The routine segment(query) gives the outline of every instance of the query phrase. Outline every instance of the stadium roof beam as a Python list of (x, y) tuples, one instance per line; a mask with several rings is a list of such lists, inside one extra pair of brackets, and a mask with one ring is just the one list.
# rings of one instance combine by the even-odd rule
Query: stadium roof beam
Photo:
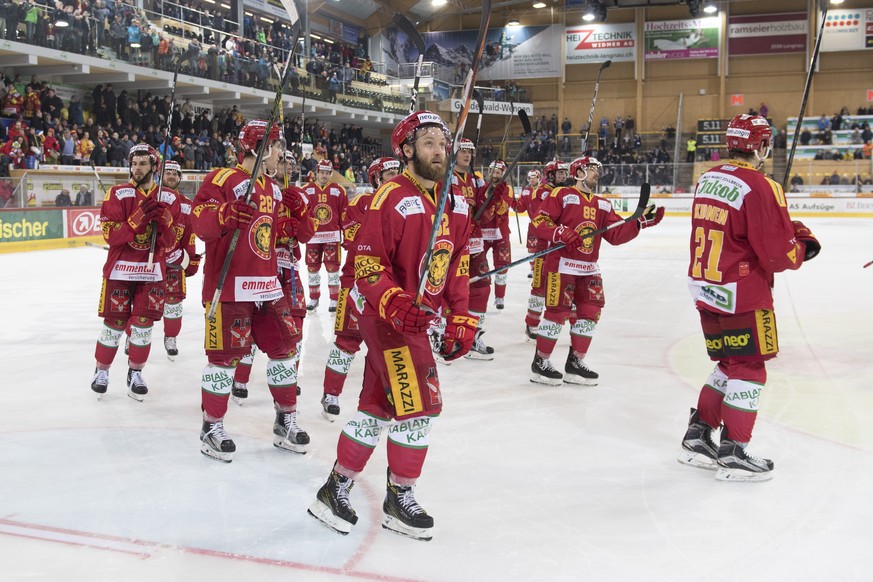
[(0, 55), (0, 67), (7, 67), (29, 65), (36, 65), (38, 61), (37, 57), (32, 54), (8, 54), (6, 55)]
[(78, 64), (68, 63), (66, 64), (55, 64), (39, 67), (38, 72), (41, 77), (54, 76), (70, 77), (78, 75), (89, 75), (91, 70), (89, 65), (85, 64)]

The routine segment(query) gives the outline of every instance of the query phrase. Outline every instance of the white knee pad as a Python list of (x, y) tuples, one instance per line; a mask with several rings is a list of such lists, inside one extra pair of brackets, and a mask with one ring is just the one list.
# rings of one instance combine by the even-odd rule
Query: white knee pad
[(145, 327), (131, 326), (130, 333), (130, 343), (132, 346), (145, 347), (150, 346), (151, 341), (153, 326)]
[(104, 323), (103, 327), (101, 330), (98, 342), (102, 345), (109, 348), (117, 349), (120, 343), (120, 338), (123, 332), (124, 331), (111, 328)]
[(545, 307), (545, 298), (535, 295), (530, 295), (528, 303), (528, 310), (535, 313), (542, 313)]
[(329, 287), (330, 286), (340, 286), (340, 272), (328, 272), (327, 277)]
[(308, 275), (308, 285), (311, 287), (316, 287), (320, 286), (321, 281), (321, 277), (319, 272), (311, 273), (311, 271)]
[(173, 303), (165, 302), (163, 316), (166, 319), (180, 319), (182, 316), (183, 307), (181, 302), (177, 303)]
[(378, 418), (367, 414), (361, 411), (357, 411), (356, 415), (345, 425), (342, 432), (350, 439), (369, 448), (374, 448), (377, 446), (381, 433), (384, 428), (390, 425), (392, 421)]
[(240, 359), (239, 364), (240, 365), (248, 366), (252, 366), (255, 353), (254, 346), (252, 350)]
[(570, 331), (572, 335), (592, 337), (596, 327), (596, 322), (586, 319), (578, 319), (571, 327)]
[(292, 358), (284, 359), (269, 359), (266, 372), (268, 386), (272, 388), (287, 388), (296, 385), (297, 381), (297, 376), (296, 367)]
[(728, 379), (726, 385), (726, 389), (724, 399), (724, 403), (733, 408), (749, 412), (758, 412), (760, 395), (763, 388), (762, 384), (741, 380)]
[(343, 375), (347, 375), (354, 359), (355, 355), (344, 351), (335, 346), (330, 351), (327, 361), (326, 367), (334, 372)]
[(508, 274), (504, 272), (500, 273), (498, 273), (495, 277), (495, 284), (501, 286), (506, 286), (507, 284), (508, 278)]
[(388, 440), (400, 446), (411, 448), (426, 448), (429, 444), (429, 437), (432, 425), (436, 417), (419, 417), (401, 421), (395, 421), (390, 427), (388, 431)]
[(563, 327), (563, 324), (547, 320), (542, 320), (539, 325), (538, 330), (538, 335), (550, 340), (557, 340)]
[(233, 383), (233, 368), (219, 366), (211, 363), (203, 369), (201, 380), (201, 389), (212, 394), (222, 396), (226, 396), (230, 394)]
[(717, 364), (715, 368), (706, 381), (706, 385), (715, 390), (725, 395), (727, 388), (728, 378), (721, 370)]

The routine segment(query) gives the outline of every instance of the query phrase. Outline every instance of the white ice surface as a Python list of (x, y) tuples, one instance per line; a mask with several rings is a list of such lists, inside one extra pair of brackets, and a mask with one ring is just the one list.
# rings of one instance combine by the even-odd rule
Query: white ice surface
[[(272, 447), (272, 406), (265, 383), (263, 354), (256, 359), (249, 400), (243, 408), (231, 404), (225, 426), (239, 446), (232, 464), (222, 465), (199, 454), (199, 374), (205, 363), (199, 276), (191, 279), (177, 361), (165, 358), (159, 324), (145, 375), (151, 394), (140, 404), (125, 396), (126, 359), (120, 352), (111, 371), (109, 394), (99, 402), (89, 388), (100, 321), (96, 315), (103, 251), (85, 248), (0, 255), (0, 373), (0, 580), (86, 582), (113, 581), (329, 580), (528, 581), (586, 580), (647, 581), (863, 581), (873, 577), (873, 438), (873, 356), (873, 270), (860, 267), (873, 258), (873, 221), (862, 219), (808, 219), (825, 250), (800, 271), (777, 276), (776, 306), (782, 353), (771, 363), (751, 450), (776, 461), (775, 479), (765, 483), (743, 484), (715, 482), (713, 473), (680, 465), (675, 461), (690, 407), (711, 368), (685, 284), (689, 219), (669, 218), (630, 244), (602, 252), (607, 304), (587, 361), (602, 377), (598, 388), (540, 386), (527, 381), (534, 347), (524, 342), (522, 320), (527, 302), (527, 266), (512, 270), (506, 310), (489, 312), (486, 337), (497, 353), (493, 362), (465, 361), (439, 369), (446, 408), (436, 423), (417, 498), (437, 521), (433, 542), (418, 542), (383, 531), (380, 525), (386, 461), (382, 442), (351, 495), (361, 520), (349, 536), (338, 536), (305, 513), (332, 465), (339, 430), (355, 409), (364, 358), (357, 358), (347, 381), (340, 421), (331, 425), (318, 415), (324, 364), (333, 332), (326, 302), (306, 320), (299, 422), (313, 437), (309, 454), (301, 457)], [(565, 328), (553, 359), (562, 365), (569, 339)], [(515, 238), (515, 257), (523, 252)]]

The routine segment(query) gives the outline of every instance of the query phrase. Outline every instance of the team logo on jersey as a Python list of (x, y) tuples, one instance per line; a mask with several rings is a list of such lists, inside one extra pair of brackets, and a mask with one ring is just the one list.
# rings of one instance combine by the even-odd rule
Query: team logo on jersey
[(596, 225), (590, 222), (584, 222), (577, 226), (576, 231), (582, 238), (582, 241), (578, 249), (583, 253), (589, 254), (593, 252), (594, 241), (594, 237), (587, 235), (596, 229)]
[(250, 319), (246, 318), (244, 319), (235, 319), (229, 330), (231, 342), (231, 348), (238, 348), (250, 346), (251, 326)]
[(442, 404), (439, 380), (436, 371), (434, 367), (429, 367), (427, 373), (426, 382), (429, 392), (431, 408)]
[(320, 204), (315, 207), (314, 212), (314, 216), (318, 221), (320, 225), (324, 225), (329, 223), (333, 216), (333, 212), (329, 205), (324, 204)]
[(453, 244), (447, 240), (441, 240), (436, 243), (427, 275), (427, 281), (425, 287), (426, 291), (432, 295), (435, 295), (441, 292), (445, 284), (451, 259), (453, 248)]
[(152, 233), (154, 229), (154, 223), (149, 222), (146, 227), (145, 231), (142, 233), (134, 235), (134, 239), (128, 243), (131, 248), (138, 250), (150, 250)]
[[(149, 289), (148, 298), (148, 309), (150, 310), (163, 312), (164, 302), (165, 300), (164, 289), (160, 287), (153, 287)], [(144, 316), (140, 318), (149, 321)]]
[(261, 216), (252, 223), (249, 229), (249, 240), (251, 251), (264, 260), (270, 260), (272, 249), (272, 219), (268, 216)]
[(110, 298), (110, 312), (126, 312), (129, 310), (130, 298), (128, 290), (121, 290), (117, 289), (112, 291)]

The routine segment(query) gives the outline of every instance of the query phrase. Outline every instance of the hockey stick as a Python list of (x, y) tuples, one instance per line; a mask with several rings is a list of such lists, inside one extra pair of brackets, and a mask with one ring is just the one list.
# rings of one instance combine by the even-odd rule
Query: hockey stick
[(582, 154), (584, 155), (588, 150), (588, 140), (593, 119), (598, 94), (600, 78), (603, 71), (611, 65), (611, 60), (606, 60), (601, 65), (596, 76), (593, 98), (589, 114), (587, 126), (584, 136), (582, 146)]
[(873, 265), (873, 260), (871, 260), (871, 261), (865, 264), (862, 268), (867, 268)]
[[(171, 99), (169, 105), (167, 121), (167, 128), (163, 144), (163, 152), (162, 156), (166, 158), (171, 136), (173, 116), (175, 104), (175, 95), (179, 70), (182, 63), (188, 60), (193, 56), (195, 52), (199, 52), (199, 47), (190, 47), (176, 59), (172, 84)], [(152, 230), (150, 241), (150, 247), (148, 257), (147, 268), (151, 271), (154, 261), (157, 233), (157, 220), (151, 222)], [(162, 160), (160, 173), (156, 182), (157, 188), (157, 196), (159, 201), (162, 190), (165, 166), (164, 160)]]
[[(650, 185), (644, 182), (641, 187), (640, 195), (636, 209), (631, 215), (624, 219), (611, 224), (605, 227), (579, 235), (582, 240), (601, 235), (608, 231), (620, 226), (638, 219), (642, 216), (648, 204), (650, 192)], [(559, 243), (547, 249), (530, 255), (477, 276), (470, 279), (471, 283), (485, 278), (508, 269), (528, 262), (565, 247), (565, 243)]]
[(493, 197), (495, 187), (504, 181), (511, 173), (519, 161), (522, 154), (529, 146), (534, 136), (529, 119), (525, 110), (520, 109), (518, 115), (524, 129), (526, 137), (522, 144), (520, 149), (503, 175), (496, 183), (490, 183), (486, 191), (484, 202), (476, 212), (473, 218), (474, 221), (478, 220), (484, 212)]
[(505, 144), (507, 138), (510, 125), (512, 120), (515, 113), (514, 108), (515, 110), (514, 101), (510, 100), (511, 109), (510, 114), (507, 121), (501, 144)]
[(473, 91), (473, 98), (477, 103), (479, 110), (476, 129), (475, 138), (473, 141), (474, 147), (473, 153), (471, 157), (470, 168), (471, 173), (475, 173), (475, 167), (476, 149), (478, 149), (480, 139), (481, 127), (484, 110), (484, 99), (478, 90), (474, 88)]
[(423, 37), (408, 18), (397, 12), (394, 17), (392, 22), (403, 32), (416, 47), (419, 53), (415, 71), (414, 81), (411, 93), (411, 100), (409, 110), (410, 114), (416, 111), (417, 107), (418, 90), (423, 64), (425, 53), (425, 46)]
[(782, 185), (783, 191), (787, 192), (789, 189), (789, 184), (790, 174), (802, 124), (816, 64), (820, 50), (828, 9), (827, 3), (825, 2), (821, 17), (821, 23), (811, 59), (797, 122), (789, 154), (787, 158), (786, 168)]
[(90, 164), (97, 180), (99, 186), (101, 190), (104, 197), (105, 198), (107, 191), (100, 178), (94, 163), (93, 164), (93, 160)]
[(110, 249), (109, 245), (105, 245), (88, 241), (84, 242), (84, 246), (99, 249), (103, 249), (101, 250), (107, 251)]
[[(301, 23), (299, 19), (292, 26), (292, 31), (294, 38), (291, 51), (274, 98), (272, 109), (267, 124), (264, 137), (260, 145), (248, 184), (244, 199), (246, 203), (250, 202), (253, 190), (266, 149), (270, 132), (277, 118), (284, 92), (292, 66), (293, 57), (298, 46), (301, 33)], [(207, 319), (212, 323), (215, 319), (215, 314), (220, 297), (240, 235), (241, 229), (235, 228), (220, 273), (215, 292), (207, 314)]]
[(425, 286), (432, 262), (437, 234), (442, 223), (441, 218), (446, 206), (451, 187), (456, 155), (459, 148), (459, 143), (464, 130), (469, 113), (473, 89), (479, 66), (483, 54), (491, 12), (491, 0), (481, 0), (482, 13), (475, 51), (464, 87), (464, 102), (459, 114), (455, 136), (453, 141), (452, 156), (448, 163), (442, 186), (434, 220), (422, 264), (417, 291), (413, 304), (417, 306), (421, 306)]

